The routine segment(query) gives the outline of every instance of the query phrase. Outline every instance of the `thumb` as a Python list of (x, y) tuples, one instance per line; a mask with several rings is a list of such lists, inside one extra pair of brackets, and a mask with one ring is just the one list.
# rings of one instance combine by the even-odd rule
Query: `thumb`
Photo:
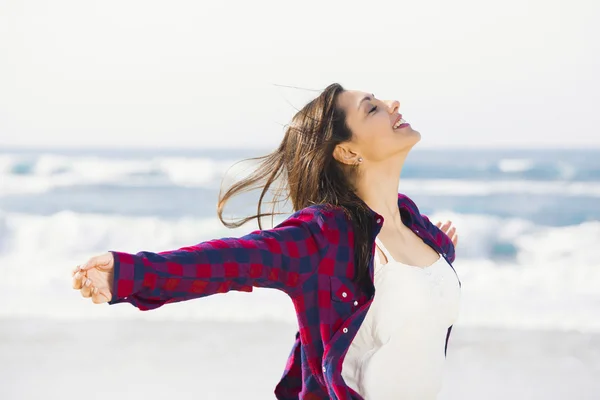
[(96, 268), (105, 269), (110, 268), (113, 261), (113, 256), (111, 252), (98, 256), (92, 257), (85, 263), (80, 266), (80, 270), (86, 271), (92, 268)]

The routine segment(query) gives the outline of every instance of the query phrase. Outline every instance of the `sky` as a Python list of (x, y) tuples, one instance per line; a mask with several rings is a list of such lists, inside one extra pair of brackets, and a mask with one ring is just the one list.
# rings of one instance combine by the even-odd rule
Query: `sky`
[(551, 147), (600, 147), (600, 3), (596, 0), (512, 0), (326, 1), (236, 0), (228, 1), (84, 0), (0, 0), (0, 147), (205, 148), (224, 147), (261, 148), (277, 146), (292, 115), (330, 83), (337, 82), (350, 89), (374, 93), (377, 98), (400, 100), (400, 112), (423, 137), (419, 146), (441, 148), (503, 147), (514, 148)]

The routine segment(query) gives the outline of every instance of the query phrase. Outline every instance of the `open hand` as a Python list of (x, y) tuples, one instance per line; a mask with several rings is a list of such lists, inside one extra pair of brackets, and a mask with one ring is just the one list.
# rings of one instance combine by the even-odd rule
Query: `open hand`
[(73, 289), (80, 290), (83, 297), (91, 298), (94, 304), (99, 304), (109, 302), (112, 298), (114, 267), (114, 259), (111, 252), (99, 256), (93, 257), (85, 263), (78, 266), (72, 271), (72, 275), (73, 279), (72, 284)]
[(442, 224), (442, 222), (441, 221), (436, 223), (436, 226), (440, 229), (450, 238), (452, 242), (455, 247), (457, 246), (458, 238), (458, 234), (456, 233), (456, 229), (453, 225), (452, 227), (452, 222), (448, 220), (446, 223)]

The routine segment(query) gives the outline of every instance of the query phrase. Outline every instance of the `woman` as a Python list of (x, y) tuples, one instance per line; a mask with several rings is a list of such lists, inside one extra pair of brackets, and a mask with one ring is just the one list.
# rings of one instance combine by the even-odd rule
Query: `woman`
[[(383, 101), (363, 92), (345, 90), (340, 84), (332, 84), (294, 116), (278, 149), (262, 159), (262, 163), (253, 175), (232, 186), (219, 200), (218, 216), (227, 227), (238, 226), (253, 218), (260, 219), (262, 199), (273, 182), (280, 179), (295, 211), (289, 218), (272, 229), (254, 231), (242, 237), (217, 239), (171, 251), (130, 254), (114, 251), (92, 258), (73, 272), (73, 287), (96, 303), (130, 303), (141, 310), (151, 310), (166, 304), (234, 290), (251, 291), (254, 286), (280, 289), (291, 297), (297, 314), (299, 330), (283, 376), (275, 390), (277, 399), (434, 399), (441, 385), (442, 367), (453, 322), (457, 316), (461, 283), (452, 266), (457, 235), (450, 222), (434, 225), (420, 212), (413, 201), (397, 191), (402, 167), (409, 151), (420, 139), (420, 134), (400, 118), (398, 101)], [(222, 218), (223, 207), (231, 196), (258, 184), (264, 186), (256, 215), (228, 225)]]

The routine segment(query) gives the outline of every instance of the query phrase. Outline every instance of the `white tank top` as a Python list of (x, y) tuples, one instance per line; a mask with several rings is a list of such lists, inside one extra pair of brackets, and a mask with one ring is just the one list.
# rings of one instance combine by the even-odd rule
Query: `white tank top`
[(436, 262), (427, 267), (412, 266), (395, 261), (377, 237), (376, 242), (389, 261), (382, 266), (377, 252), (375, 258), (374, 283), (376, 291), (374, 299), (364, 320), (349, 348), (342, 365), (342, 376), (346, 384), (367, 400), (386, 400), (391, 399), (414, 400), (434, 400), (441, 388), (443, 378), (444, 352), (447, 330), (458, 317), (460, 298), (460, 289), (457, 276), (451, 267), (441, 255)]

